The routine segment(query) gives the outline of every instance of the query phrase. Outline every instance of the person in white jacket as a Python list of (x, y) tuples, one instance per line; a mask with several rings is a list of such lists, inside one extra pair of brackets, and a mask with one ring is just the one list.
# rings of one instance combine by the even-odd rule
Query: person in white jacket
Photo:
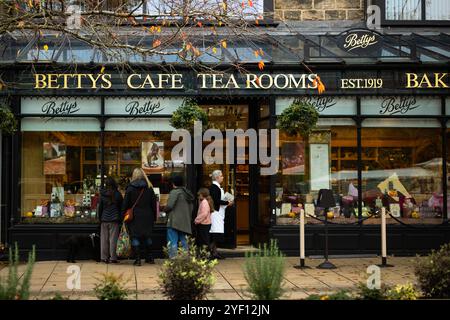
[(224, 228), (225, 210), (227, 206), (230, 206), (234, 203), (231, 201), (225, 201), (224, 198), (225, 193), (221, 185), (223, 181), (223, 175), (220, 170), (216, 170), (211, 173), (212, 183), (209, 190), (214, 204), (214, 211), (211, 215), (211, 227), (210, 231), (211, 237), (211, 246), (210, 244), (211, 256), (214, 258), (223, 259), (223, 257), (218, 254), (217, 249), (217, 243), (223, 243), (224, 239)]

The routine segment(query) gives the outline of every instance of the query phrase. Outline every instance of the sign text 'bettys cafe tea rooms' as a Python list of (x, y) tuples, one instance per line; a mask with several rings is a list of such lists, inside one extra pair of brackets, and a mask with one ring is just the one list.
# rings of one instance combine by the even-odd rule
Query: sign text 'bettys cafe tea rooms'
[[(317, 85), (315, 81), (317, 74), (255, 74), (251, 73), (238, 75), (223, 73), (200, 73), (196, 75), (198, 88), (203, 89), (316, 89)], [(104, 73), (93, 74), (89, 73), (80, 73), (76, 74), (36, 73), (34, 76), (34, 89), (110, 89), (114, 87), (112, 74)], [(155, 89), (159, 90), (174, 89), (185, 89), (186, 85), (185, 81), (193, 81), (184, 79), (183, 74), (179, 73), (160, 73), (138, 74), (129, 74), (125, 79), (127, 88), (135, 90), (142, 89)]]
[[(132, 90), (181, 90), (192, 87), (192, 77), (186, 77), (181, 73), (150, 73), (142, 74), (138, 73), (130, 74), (123, 78), (115, 77), (108, 73), (79, 73), (75, 74), (63, 73), (34, 73), (33, 78), (33, 88), (38, 90), (49, 89), (114, 89), (120, 86)], [(252, 73), (242, 74), (214, 73), (200, 73), (195, 75), (196, 87), (205, 90), (235, 90), (255, 89), (266, 90), (272, 89), (277, 90), (316, 90), (318, 85), (315, 80), (318, 75), (313, 73), (307, 74), (295, 74), (291, 73), (285, 74), (256, 74)], [(407, 72), (400, 74), (400, 81), (395, 89), (450, 89), (450, 73), (440, 72), (416, 73)], [(362, 78), (344, 78), (338, 79), (338, 89), (345, 90), (372, 89), (380, 89), (385, 88), (386, 78)], [(325, 82), (325, 86), (332, 89), (334, 84)]]

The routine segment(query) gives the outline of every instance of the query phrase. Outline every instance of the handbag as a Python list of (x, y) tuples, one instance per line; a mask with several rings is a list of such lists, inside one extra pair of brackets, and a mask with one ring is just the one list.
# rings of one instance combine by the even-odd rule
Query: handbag
[(133, 211), (136, 205), (141, 197), (143, 193), (144, 189), (142, 189), (138, 197), (133, 206), (126, 211), (124, 219), (124, 222), (131, 222), (133, 220), (134, 216)]
[(122, 226), (119, 235), (116, 248), (116, 254), (118, 258), (128, 258), (131, 254), (131, 243), (129, 235), (125, 224), (122, 224)]

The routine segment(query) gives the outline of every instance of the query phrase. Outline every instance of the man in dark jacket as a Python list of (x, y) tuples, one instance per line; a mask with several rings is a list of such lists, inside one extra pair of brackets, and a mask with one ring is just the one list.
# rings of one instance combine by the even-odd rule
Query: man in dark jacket
[(100, 199), (98, 207), (99, 218), (101, 222), (101, 229), (100, 233), (101, 239), (101, 261), (107, 263), (117, 263), (116, 249), (119, 232), (119, 225), (121, 221), (121, 210), (123, 198), (117, 187), (115, 180), (111, 177), (107, 177), (104, 189), (101, 190), (100, 195)]
[(175, 176), (172, 181), (174, 189), (169, 194), (168, 201), (164, 211), (168, 214), (167, 227), (167, 238), (168, 242), (169, 258), (176, 256), (178, 248), (178, 242), (180, 242), (185, 250), (188, 250), (187, 239), (187, 235), (192, 233), (192, 214), (195, 196), (190, 191), (183, 186), (183, 178), (180, 176)]
[(133, 173), (131, 181), (126, 190), (123, 206), (123, 213), (134, 206), (133, 213), (133, 219), (127, 223), (134, 255), (135, 259), (134, 264), (140, 266), (140, 250), (142, 243), (145, 247), (146, 251), (145, 261), (149, 263), (155, 263), (151, 253), (152, 239), (151, 239), (156, 213), (156, 197), (151, 184), (142, 169), (136, 168)]

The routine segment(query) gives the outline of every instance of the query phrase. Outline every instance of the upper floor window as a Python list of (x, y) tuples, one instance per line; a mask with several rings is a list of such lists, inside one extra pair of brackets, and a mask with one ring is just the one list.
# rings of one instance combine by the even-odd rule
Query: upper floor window
[(440, 23), (444, 21), (450, 23), (450, 0), (379, 0), (374, 3), (378, 3), (382, 9), (383, 14), (382, 19), (385, 24), (427, 24)]
[(136, 15), (140, 15), (144, 14), (151, 15), (160, 15), (160, 17), (173, 18), (181, 17), (187, 15), (198, 14), (197, 18), (201, 18), (201, 16), (218, 17), (225, 15), (241, 17), (252, 19), (258, 18), (262, 20), (264, 11), (267, 11), (267, 0), (135, 0), (130, 2), (131, 6), (130, 10)]
[(59, 16), (64, 13), (79, 12), (87, 14), (93, 11), (93, 17), (98, 17), (102, 18), (98, 12), (104, 10), (111, 12), (105, 13), (105, 17), (113, 19), (115, 15), (111, 11), (119, 13), (118, 18), (123, 18), (123, 14), (129, 13), (135, 16), (137, 20), (142, 20), (151, 22), (154, 19), (158, 20), (163, 19), (182, 19), (188, 16), (197, 20), (204, 20), (214, 22), (225, 22), (226, 19), (235, 18), (239, 20), (243, 19), (250, 20), (262, 20), (270, 17), (273, 12), (274, 0), (49, 0), (38, 2), (34, 0), (30, 1), (22, 1), (20, 5), (23, 10), (34, 12), (45, 10), (48, 15), (54, 15)]

